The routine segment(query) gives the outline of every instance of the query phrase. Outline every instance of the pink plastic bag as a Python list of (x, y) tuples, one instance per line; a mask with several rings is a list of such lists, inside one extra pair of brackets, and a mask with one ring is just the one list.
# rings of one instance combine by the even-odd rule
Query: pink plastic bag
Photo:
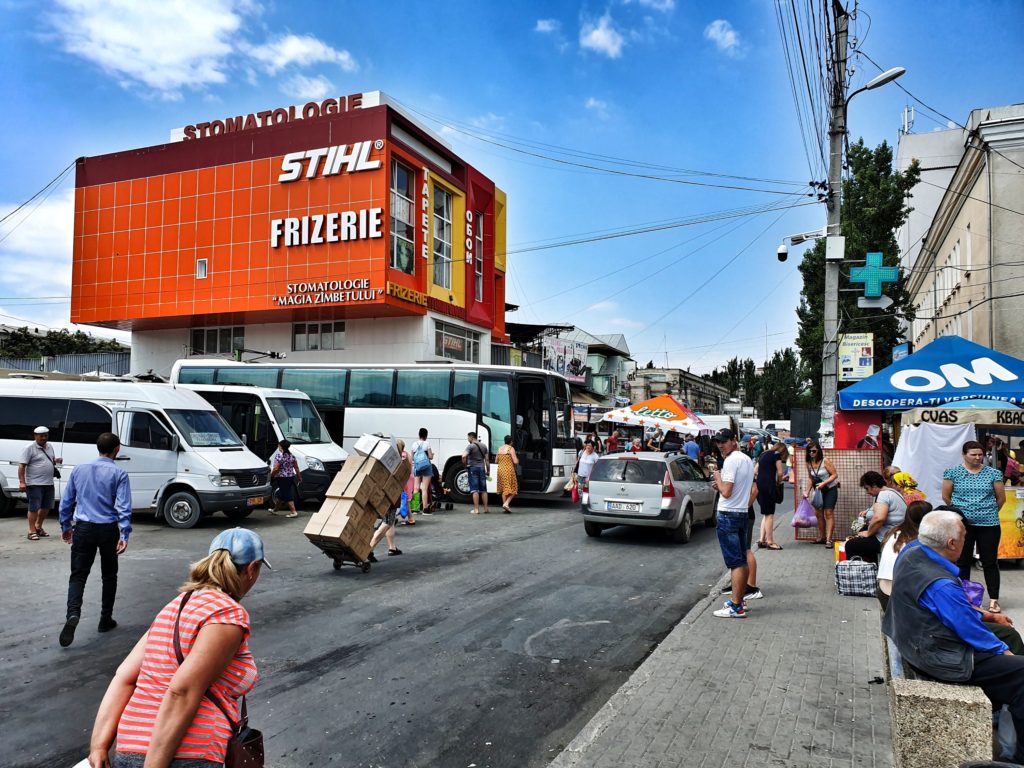
[(791, 524), (793, 528), (809, 528), (818, 526), (814, 508), (808, 500), (805, 498), (801, 499), (793, 516)]

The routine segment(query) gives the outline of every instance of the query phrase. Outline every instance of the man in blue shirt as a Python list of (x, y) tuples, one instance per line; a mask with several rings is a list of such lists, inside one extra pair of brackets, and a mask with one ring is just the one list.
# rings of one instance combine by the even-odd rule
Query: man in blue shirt
[(693, 435), (687, 434), (685, 437), (685, 442), (683, 448), (687, 456), (695, 462), (699, 462), (700, 454), (700, 448)]
[(118, 437), (110, 432), (101, 434), (97, 440), (99, 458), (90, 463), (76, 466), (70, 474), (60, 505), (60, 521), (63, 542), (71, 545), (71, 573), (69, 581), (66, 622), (59, 636), (59, 644), (65, 648), (73, 642), (75, 631), (80, 619), (84, 591), (97, 551), (100, 555), (102, 582), (101, 613), (97, 631), (106, 632), (118, 626), (112, 615), (117, 588), (118, 556), (126, 551), (131, 530), (132, 503), (128, 474), (114, 463), (121, 445)]
[[(1008, 706), (1018, 734), (1024, 733), (1024, 657), (1015, 655), (981, 622), (1000, 619), (1000, 615), (977, 611), (967, 600), (958, 575), (957, 561), (963, 549), (966, 531), (959, 514), (946, 510), (930, 512), (921, 521), (918, 540), (902, 548), (894, 569), (892, 593), (883, 622), (883, 631), (893, 639), (904, 660), (914, 668), (944, 682), (969, 683), (980, 687), (996, 707)], [(1017, 762), (1024, 762), (1024, 740), (1018, 746)]]

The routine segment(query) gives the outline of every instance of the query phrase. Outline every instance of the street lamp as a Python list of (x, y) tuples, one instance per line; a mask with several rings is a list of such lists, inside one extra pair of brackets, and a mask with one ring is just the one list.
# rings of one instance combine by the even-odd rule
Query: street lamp
[(824, 295), (821, 424), (821, 445), (829, 448), (833, 446), (834, 423), (837, 395), (838, 367), (837, 363), (839, 275), (845, 249), (841, 234), (841, 220), (843, 145), (846, 134), (847, 109), (852, 98), (861, 92), (879, 87), (903, 75), (906, 70), (900, 67), (889, 69), (871, 80), (863, 87), (846, 96), (846, 74), (849, 14), (838, 0), (832, 0), (836, 18), (835, 55), (833, 61), (834, 90), (832, 96), (829, 136), (830, 147), (827, 207), (825, 282)]

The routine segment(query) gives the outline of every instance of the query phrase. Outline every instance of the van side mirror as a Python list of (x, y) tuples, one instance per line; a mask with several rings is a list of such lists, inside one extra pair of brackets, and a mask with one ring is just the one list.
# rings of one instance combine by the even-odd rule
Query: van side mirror
[(180, 439), (177, 435), (173, 435), (170, 439), (170, 450), (177, 453), (180, 449)]

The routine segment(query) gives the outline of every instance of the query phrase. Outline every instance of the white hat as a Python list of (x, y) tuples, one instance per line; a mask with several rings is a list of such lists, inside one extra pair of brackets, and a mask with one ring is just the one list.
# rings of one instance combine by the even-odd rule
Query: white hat
[(47, 426), (40, 426), (34, 429), (34, 434), (42, 434), (48, 434), (49, 430)]

